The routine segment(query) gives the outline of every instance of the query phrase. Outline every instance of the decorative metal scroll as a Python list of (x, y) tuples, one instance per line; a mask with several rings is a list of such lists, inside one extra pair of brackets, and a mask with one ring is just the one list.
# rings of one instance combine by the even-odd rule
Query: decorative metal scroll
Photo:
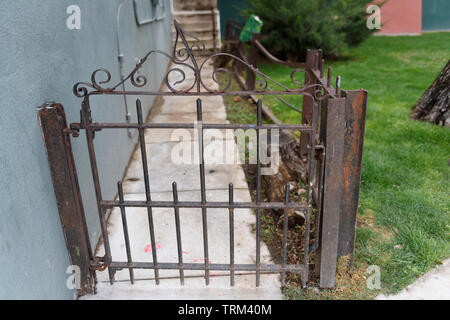
[[(166, 73), (164, 78), (166, 86), (171, 91), (166, 94), (182, 94), (186, 95), (204, 92), (215, 94), (296, 94), (312, 96), (307, 90), (313, 88), (315, 99), (322, 99), (324, 91), (320, 84), (304, 83), (295, 79), (298, 72), (306, 72), (303, 68), (295, 68), (291, 74), (291, 81), (294, 87), (290, 88), (266, 75), (247, 62), (232, 54), (226, 53), (215, 53), (204, 57), (207, 52), (205, 45), (199, 38), (185, 31), (178, 22), (174, 20), (176, 36), (172, 55), (159, 50), (151, 50), (139, 61), (129, 75), (113, 86), (105, 87), (111, 80), (111, 74), (108, 70), (101, 68), (94, 71), (91, 76), (91, 82), (79, 82), (74, 85), (73, 92), (78, 98), (96, 94), (121, 94), (134, 95), (145, 94), (156, 95), (162, 93), (153, 91), (121, 91), (117, 89), (122, 85), (128, 83), (135, 88), (144, 88), (147, 84), (147, 76), (137, 73), (152, 55), (161, 55), (166, 57), (173, 65)], [(256, 79), (254, 91), (244, 92), (234, 92), (229, 90), (232, 78), (231, 72), (225, 68), (215, 68), (208, 79), (202, 77), (202, 70), (206, 63), (220, 56), (231, 58), (245, 66), (251, 72), (255, 74)], [(219, 85), (219, 89), (213, 89), (207, 86), (206, 80), (211, 80)], [(182, 77), (170, 84), (169, 77), (177, 73)], [(176, 85), (188, 83), (185, 89), (176, 89)], [(189, 79), (186, 75), (186, 69), (193, 73), (194, 77)], [(277, 90), (269, 89), (269, 83), (276, 86), (281, 89)], [(103, 80), (98, 80), (99, 73), (107, 77)], [(203, 57), (201, 63), (196, 62), (199, 56)], [(219, 77), (220, 72), (223, 76)], [(189, 43), (188, 39), (192, 39)]]

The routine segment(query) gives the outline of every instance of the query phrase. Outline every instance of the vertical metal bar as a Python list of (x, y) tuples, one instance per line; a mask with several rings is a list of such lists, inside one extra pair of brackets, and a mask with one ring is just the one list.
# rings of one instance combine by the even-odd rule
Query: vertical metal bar
[(191, 47), (187, 41), (185, 37), (184, 32), (179, 24), (176, 20), (174, 20), (174, 24), (176, 29), (177, 29), (177, 34), (180, 38), (185, 48), (190, 48), (190, 50), (187, 50), (186, 53), (192, 63), (196, 81), (195, 82), (197, 92), (201, 92), (201, 88), (200, 79), (201, 79), (200, 74), (200, 70), (195, 56), (193, 52)]
[(212, 22), (213, 40), (213, 49), (215, 53), (217, 49), (217, 48), (216, 37), (217, 39), (216, 30), (216, 21), (215, 12), (215, 8), (213, 4), (213, 1), (211, 1), (211, 16)]
[(181, 285), (184, 285), (184, 271), (183, 267), (184, 267), (183, 261), (182, 250), (182, 244), (181, 237), (180, 224), (179, 209), (177, 205), (178, 203), (178, 197), (177, 186), (176, 182), (173, 182), (172, 184), (173, 198), (174, 204), (175, 224), (176, 228), (177, 246), (178, 253), (179, 267), (180, 281)]
[(320, 48), (317, 52), (316, 50), (314, 64), (315, 69), (318, 69), (320, 71), (321, 54)]
[(344, 147), (345, 125), (345, 98), (335, 98), (329, 99), (327, 109), (326, 147), (324, 177), (323, 209), (322, 214), (320, 248), (320, 287), (334, 287), (335, 283), (336, 268), (338, 249), (339, 223), (340, 208), (343, 188), (343, 169)]
[[(249, 64), (253, 66), (255, 69), (257, 66), (258, 48), (255, 43), (255, 40), (259, 39), (258, 38), (259, 34), (254, 33), (252, 36), (252, 39), (250, 43), (250, 49), (248, 59)], [(248, 68), (247, 67), (246, 84), (247, 90), (251, 91), (255, 89), (255, 83), (256, 77), (255, 73)]]
[[(148, 166), (146, 149), (144, 129), (142, 128), (138, 128), (141, 153), (142, 162), (145, 187), (146, 199), (148, 205), (151, 201), (150, 184), (149, 179)], [(156, 244), (153, 220), (153, 215), (151, 206), (147, 206), (148, 219), (150, 232), (150, 236), (152, 251), (152, 255), (154, 266), (155, 281), (157, 286), (160, 283), (158, 263), (156, 249)], [(138, 120), (138, 124), (143, 124), (143, 118), (142, 111), (141, 102), (138, 98), (136, 101), (137, 114)]]
[[(324, 173), (326, 152), (326, 148), (323, 149), (321, 154), (320, 169), (320, 176), (318, 184), (319, 199), (317, 203), (318, 209), (315, 222), (316, 226), (315, 235), (315, 245), (316, 247), (314, 261), (315, 269), (315, 273), (318, 277), (320, 274), (320, 268), (321, 246), (321, 242), (322, 226), (321, 222), (323, 214)], [(328, 102), (330, 98), (329, 97), (321, 101), (321, 107), (319, 140), (322, 145), (326, 146), (327, 120), (327, 112)], [(328, 72), (329, 76), (331, 74), (331, 70), (329, 68)]]
[(108, 269), (110, 284), (114, 284), (114, 277), (115, 271), (111, 267), (111, 263), (112, 259), (110, 246), (105, 215), (106, 213), (104, 208), (101, 204), (102, 199), (102, 195), (96, 159), (94, 144), (94, 139), (95, 131), (89, 126), (92, 124), (91, 113), (89, 102), (89, 98), (87, 95), (82, 102), (82, 110), (81, 114), (82, 118), (82, 122), (85, 126), (86, 130), (86, 138), (91, 167), (91, 169), (94, 186), (100, 223), (105, 252), (105, 261), (107, 265)]
[[(132, 267), (131, 266), (133, 262), (132, 259), (130, 245), (128, 228), (126, 215), (125, 206), (120, 206), (122, 221), (124, 235), (126, 250), (128, 264), (130, 265), (129, 272), (131, 284), (134, 284), (134, 271)], [(124, 203), (124, 197), (122, 185), (122, 182), (119, 181), (117, 184), (118, 188), (119, 203), (122, 204)]]
[(80, 283), (81, 287), (77, 290), (79, 295), (84, 295), (88, 293), (93, 293), (95, 289), (95, 272), (90, 267), (90, 262), (93, 258), (89, 238), (75, 164), (72, 151), (70, 136), (63, 131), (68, 128), (63, 106), (57, 103), (49, 102), (41, 106), (38, 110), (38, 114), (42, 135), (44, 141), (57, 204), (71, 265), (77, 265), (80, 269)]
[(320, 77), (322, 78), (324, 75), (324, 70), (325, 60), (323, 59), (321, 59), (320, 70)]
[[(233, 287), (235, 283), (235, 277), (234, 279), (235, 274), (234, 267), (235, 269), (234, 262), (234, 208), (229, 207), (229, 221), (230, 243), (230, 285)], [(230, 206), (232, 205), (234, 200), (233, 193), (233, 185), (231, 182), (229, 185), (229, 202)]]
[[(307, 52), (306, 62), (305, 81), (305, 85), (310, 84), (316, 84), (317, 82), (311, 70), (315, 69), (315, 60), (317, 50), (308, 49)], [(314, 101), (310, 96), (303, 96), (302, 120), (302, 124), (310, 124), (312, 119), (312, 109)], [(308, 153), (307, 147), (308, 141), (308, 133), (301, 133), (300, 142), (300, 152), (302, 156), (306, 156)], [(312, 96), (313, 96), (315, 88), (310, 88), (305, 91)]]
[[(201, 195), (201, 201), (202, 205), (206, 204), (206, 196), (205, 175), (203, 141), (203, 129), (201, 125), (202, 123), (202, 103), (200, 97), (197, 101), (197, 120), (199, 124), (198, 132), (199, 154), (200, 179)], [(202, 207), (202, 217), (203, 237), (204, 253), (205, 275), (205, 282), (208, 286), (210, 281), (209, 260), (208, 237), (207, 218), (207, 209), (204, 207)]]
[(314, 101), (312, 103), (312, 124), (313, 130), (309, 133), (308, 150), (309, 148), (308, 171), (308, 207), (306, 211), (305, 220), (304, 250), (304, 259), (303, 263), (304, 267), (302, 282), (303, 287), (306, 287), (307, 279), (308, 281), (309, 271), (310, 229), (310, 225), (313, 202), (313, 183), (315, 167), (315, 157), (316, 135), (318, 126), (319, 110), (318, 102)]
[[(288, 215), (289, 213), (287, 209), (284, 209), (283, 233), (282, 254), (282, 266), (285, 267), (287, 263), (287, 247), (288, 227)], [(289, 202), (289, 184), (285, 184), (285, 204), (287, 205)], [(286, 275), (286, 271), (283, 270), (282, 275), (282, 285), (285, 285)]]
[(315, 223), (316, 227), (315, 234), (315, 247), (318, 248), (319, 246), (320, 233), (319, 230), (321, 216), (322, 206), (323, 183), (323, 179), (324, 165), (325, 154), (323, 150), (320, 154), (319, 164), (318, 167), (317, 196), (317, 210)]
[(324, 166), (325, 154), (323, 151), (321, 154), (319, 169), (318, 193), (317, 206), (317, 211), (315, 221), (315, 254), (314, 259), (315, 269), (314, 271), (316, 275), (320, 275), (320, 256), (321, 246), (320, 248), (321, 240), (320, 242), (321, 236), (321, 225), (323, 206), (323, 188)]
[(225, 42), (229, 41), (230, 39), (230, 24), (229, 20), (226, 21), (225, 30), (225, 36), (224, 38)]
[(344, 154), (343, 173), (344, 188), (341, 203), (339, 235), (339, 256), (351, 255), (349, 263), (350, 269), (352, 269), (352, 261), (354, 249), (356, 226), (356, 219), (358, 208), (361, 174), (362, 157), (365, 125), (365, 121), (367, 102), (367, 91), (363, 90), (355, 90), (353, 91), (342, 91), (346, 99), (345, 116), (345, 137)]
[[(261, 209), (257, 209), (256, 212), (256, 287), (259, 287), (260, 283), (260, 246), (261, 239), (260, 241), (261, 229)], [(260, 147), (260, 129), (258, 128), (256, 129), (257, 137), (257, 177), (256, 196), (256, 200), (257, 204), (261, 204), (261, 176)], [(257, 102), (257, 124), (259, 127), (262, 123), (262, 101), (259, 99)]]
[(332, 72), (332, 68), (331, 64), (328, 68), (327, 77), (327, 87), (330, 87), (331, 85)]

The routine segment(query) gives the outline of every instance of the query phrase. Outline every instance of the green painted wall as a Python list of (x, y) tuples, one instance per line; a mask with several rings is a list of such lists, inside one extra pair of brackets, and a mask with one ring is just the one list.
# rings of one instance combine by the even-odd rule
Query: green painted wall
[(249, 5), (243, 0), (218, 0), (218, 8), (220, 12), (220, 20), (221, 36), (224, 37), (225, 35), (225, 26), (227, 20), (233, 20), (242, 22), (246, 21), (241, 17), (239, 13), (239, 9), (247, 7)]
[(422, 5), (422, 31), (443, 30), (450, 30), (450, 0), (423, 0)]

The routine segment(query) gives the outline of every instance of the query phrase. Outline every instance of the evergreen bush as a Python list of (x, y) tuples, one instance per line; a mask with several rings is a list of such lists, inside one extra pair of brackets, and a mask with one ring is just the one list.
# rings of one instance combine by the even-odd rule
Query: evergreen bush
[(305, 59), (307, 49), (322, 48), (326, 57), (337, 57), (350, 46), (356, 46), (369, 36), (374, 30), (369, 30), (366, 25), (366, 6), (373, 0), (246, 0), (249, 4), (248, 8), (242, 10), (242, 16), (247, 17), (251, 14), (257, 15), (264, 23), (262, 30), (264, 45), (279, 57), (293, 61), (300, 61)]

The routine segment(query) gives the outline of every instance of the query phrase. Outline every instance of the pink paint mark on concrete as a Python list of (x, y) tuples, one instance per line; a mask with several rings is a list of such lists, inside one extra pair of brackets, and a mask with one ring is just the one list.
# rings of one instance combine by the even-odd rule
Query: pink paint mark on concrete
[[(144, 250), (146, 253), (152, 251), (152, 247), (151, 244), (148, 244), (145, 248)], [(162, 247), (158, 244), (155, 244), (156, 249), (160, 249)]]
[(182, 253), (188, 255), (189, 255), (189, 252), (183, 250)]

